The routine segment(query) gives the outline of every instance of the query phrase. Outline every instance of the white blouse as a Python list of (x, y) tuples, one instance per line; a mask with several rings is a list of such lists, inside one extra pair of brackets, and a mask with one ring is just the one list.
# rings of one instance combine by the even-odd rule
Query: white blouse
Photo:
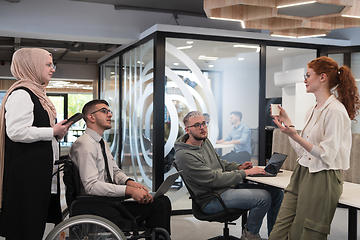
[(322, 107), (316, 110), (314, 105), (306, 114), (306, 123), (301, 135), (304, 139), (312, 143), (313, 147), (309, 153), (301, 146), (293, 140), (289, 138), (294, 149), (299, 156), (298, 160), (300, 165), (308, 167), (310, 172), (317, 172), (331, 169), (336, 170), (340, 169), (345, 170), (349, 169), (350, 165), (350, 153), (352, 141), (351, 126), (351, 121), (343, 104), (332, 95), (327, 100)]
[[(20, 89), (13, 92), (8, 98), (5, 104), (5, 110), (6, 132), (8, 136), (12, 141), (17, 142), (26, 143), (30, 143), (38, 141), (52, 141), (53, 157), (53, 161), (59, 159), (59, 150), (58, 143), (56, 139), (53, 135), (53, 127), (36, 127), (32, 125), (34, 118), (33, 113), (34, 105), (28, 92), (24, 90)], [(55, 175), (53, 181), (52, 192), (56, 191), (56, 182), (54, 182)], [(54, 167), (53, 171), (57, 171), (57, 167)]]

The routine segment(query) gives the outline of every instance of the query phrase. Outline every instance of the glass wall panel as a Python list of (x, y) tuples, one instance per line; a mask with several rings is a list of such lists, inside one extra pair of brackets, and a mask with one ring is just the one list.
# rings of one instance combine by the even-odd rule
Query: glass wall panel
[(153, 120), (153, 40), (150, 41), (123, 54), (122, 57), (123, 78), (122, 85), (122, 98), (121, 102), (122, 114), (121, 126), (122, 130), (122, 140), (121, 163), (122, 169), (128, 176), (133, 178), (152, 189), (152, 167), (153, 163), (152, 158)]
[[(185, 115), (190, 111), (197, 110), (209, 114), (208, 137), (218, 152), (223, 157), (232, 151), (236, 150), (234, 145), (216, 144), (217, 140), (226, 138), (235, 126), (230, 123), (230, 112), (237, 111), (242, 113), (241, 123), (250, 127), (249, 137), (246, 143), (253, 159), (257, 160), (258, 118), (259, 94), (259, 45), (245, 44), (189, 39), (166, 38), (166, 60), (165, 73), (166, 77), (165, 104), (165, 147), (164, 151), (166, 176), (176, 170), (170, 167), (174, 157), (173, 145), (177, 138), (184, 133), (184, 125), (182, 121)], [(169, 196), (173, 202), (186, 193), (186, 189), (179, 184), (179, 191)], [(177, 208), (176, 203), (173, 208)]]
[(313, 94), (306, 93), (303, 75), (306, 73), (307, 63), (316, 58), (316, 50), (296, 48), (280, 47), (276, 47), (266, 46), (266, 53), (266, 125), (266, 159), (269, 159), (272, 153), (271, 147), (272, 141), (272, 132), (275, 126), (270, 115), (270, 104), (272, 103), (281, 104), (285, 108), (297, 129), (301, 130), (304, 125), (304, 119), (306, 111), (315, 103), (315, 98)]
[(344, 54), (342, 53), (340, 54), (328, 54), (328, 57), (332, 58), (335, 62), (336, 61), (339, 67), (344, 65)]
[[(360, 93), (360, 53), (358, 52), (354, 52), (356, 53), (351, 53), (351, 69), (357, 84), (358, 90)], [(360, 118), (359, 114), (356, 118), (357, 121), (352, 121), (352, 132), (355, 133), (360, 133)]]
[[(85, 104), (93, 99), (93, 94), (68, 94), (68, 117), (70, 117), (79, 112), (81, 113), (83, 108)], [(80, 137), (85, 131), (86, 126), (85, 125), (85, 120), (81, 119), (70, 127), (69, 132), (68, 130), (67, 140), (70, 144), (76, 141), (78, 137)]]
[(119, 142), (120, 138), (119, 133), (120, 133), (119, 129), (120, 125), (120, 105), (119, 92), (120, 94), (119, 85), (119, 58), (117, 57), (102, 65), (100, 71), (101, 69), (101, 80), (102, 78), (100, 89), (100, 99), (106, 100), (109, 104), (109, 108), (113, 111), (112, 122), (112, 128), (104, 132), (103, 137), (109, 144), (112, 154), (117, 162), (119, 161)]

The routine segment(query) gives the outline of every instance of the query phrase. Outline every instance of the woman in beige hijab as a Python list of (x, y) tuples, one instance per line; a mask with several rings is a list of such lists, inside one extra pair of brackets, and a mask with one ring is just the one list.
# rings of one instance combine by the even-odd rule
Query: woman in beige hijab
[(50, 204), (52, 172), (54, 160), (58, 157), (58, 146), (57, 139), (63, 139), (72, 122), (62, 125), (66, 120), (56, 124), (56, 109), (46, 94), (45, 89), (55, 71), (51, 54), (45, 50), (34, 48), (23, 48), (14, 53), (11, 65), (11, 72), (17, 80), (8, 90), (3, 99), (0, 110), (0, 231), (0, 235), (6, 237), (7, 240), (16, 239), (42, 239), (48, 213), (49, 202)]

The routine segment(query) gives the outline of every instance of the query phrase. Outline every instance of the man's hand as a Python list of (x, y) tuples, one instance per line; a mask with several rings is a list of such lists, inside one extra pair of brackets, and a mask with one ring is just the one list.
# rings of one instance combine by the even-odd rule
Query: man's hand
[(126, 185), (129, 186), (136, 188), (145, 190), (146, 192), (150, 192), (149, 191), (146, 187), (141, 184), (134, 181), (130, 181), (132, 180), (129, 181), (128, 180)]
[(252, 163), (248, 161), (249, 162), (246, 162), (238, 167), (239, 170), (243, 170), (248, 169), (254, 168), (253, 167)]
[(131, 196), (134, 200), (141, 204), (145, 204), (152, 203), (153, 201), (153, 197), (146, 191), (142, 189), (136, 188), (129, 186), (127, 186), (125, 192), (125, 193), (127, 196)]
[(247, 170), (245, 170), (246, 176), (256, 174), (263, 174), (265, 175), (266, 173), (264, 169), (257, 167), (252, 168)]

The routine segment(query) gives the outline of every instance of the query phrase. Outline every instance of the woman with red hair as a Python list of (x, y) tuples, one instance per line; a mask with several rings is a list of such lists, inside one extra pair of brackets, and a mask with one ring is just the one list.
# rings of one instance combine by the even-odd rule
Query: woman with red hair
[(329, 57), (320, 57), (308, 63), (304, 82), (308, 93), (313, 93), (317, 99), (315, 105), (308, 110), (305, 119), (305, 126), (300, 135), (296, 131), (285, 109), (279, 106), (280, 115), (274, 118), (274, 123), (279, 127), (280, 131), (288, 135), (291, 143), (299, 157), (296, 164), (289, 184), (285, 190), (285, 195), (274, 227), (268, 240), (280, 240), (284, 239), (299, 240), (317, 240), (326, 239), (330, 231), (330, 226), (340, 197), (342, 193), (342, 178), (340, 170), (347, 170), (350, 166), (350, 153), (352, 141), (351, 122), (359, 112), (360, 104), (358, 91), (355, 80), (349, 68), (345, 66), (338, 68), (338, 64)]

